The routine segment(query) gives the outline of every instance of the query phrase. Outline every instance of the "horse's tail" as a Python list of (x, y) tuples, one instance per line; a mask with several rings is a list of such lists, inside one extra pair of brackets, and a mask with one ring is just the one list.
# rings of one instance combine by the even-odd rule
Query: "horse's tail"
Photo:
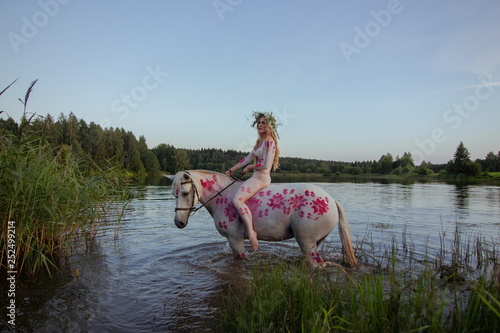
[(354, 250), (352, 245), (351, 236), (349, 225), (346, 218), (344, 210), (342, 206), (339, 202), (335, 200), (337, 206), (339, 217), (339, 233), (342, 245), (344, 252), (347, 257), (348, 262), (351, 267), (357, 266), (357, 260), (355, 256)]

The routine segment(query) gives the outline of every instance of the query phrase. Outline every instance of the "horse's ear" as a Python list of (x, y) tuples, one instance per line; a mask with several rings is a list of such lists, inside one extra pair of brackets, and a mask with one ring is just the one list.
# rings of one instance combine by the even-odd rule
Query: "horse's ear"
[(163, 175), (172, 181), (174, 181), (175, 177), (175, 175)]

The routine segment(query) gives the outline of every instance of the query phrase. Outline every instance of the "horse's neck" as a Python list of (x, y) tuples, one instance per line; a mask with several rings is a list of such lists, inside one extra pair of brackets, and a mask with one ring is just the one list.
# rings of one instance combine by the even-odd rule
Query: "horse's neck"
[(209, 171), (192, 171), (191, 173), (196, 175), (197, 180), (195, 180), (201, 188), (201, 201), (205, 202), (213, 198), (219, 192), (224, 191), (230, 192), (231, 188), (224, 189), (233, 182), (233, 179), (223, 174)]

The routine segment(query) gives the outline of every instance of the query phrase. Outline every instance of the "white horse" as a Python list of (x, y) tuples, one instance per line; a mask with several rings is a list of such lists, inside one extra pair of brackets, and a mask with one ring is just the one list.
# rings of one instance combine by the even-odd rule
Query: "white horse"
[[(314, 267), (323, 267), (332, 264), (323, 260), (318, 250), (320, 244), (339, 222), (339, 233), (345, 255), (350, 266), (356, 266), (357, 262), (352, 245), (350, 230), (342, 206), (322, 189), (316, 185), (304, 183), (295, 184), (273, 184), (257, 193), (246, 202), (252, 214), (254, 228), (258, 235), (258, 240), (271, 241), (280, 241), (294, 237), (298, 243), (305, 257), (308, 264)], [(244, 239), (248, 239), (246, 227), (241, 221), (237, 212), (232, 203), (235, 191), (239, 190), (241, 183), (223, 174), (204, 170), (179, 171), (175, 176), (167, 176), (173, 181), (172, 192), (176, 199), (175, 218), (175, 223), (178, 228), (186, 227), (190, 214), (202, 207), (206, 208), (213, 218), (217, 229), (221, 235), (227, 238), (230, 246), (236, 256), (240, 258), (245, 258)], [(194, 208), (200, 202), (203, 206)]]

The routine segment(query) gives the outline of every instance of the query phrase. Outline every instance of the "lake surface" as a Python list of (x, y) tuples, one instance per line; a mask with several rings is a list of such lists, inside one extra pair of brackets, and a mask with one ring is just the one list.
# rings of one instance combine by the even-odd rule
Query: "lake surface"
[[(210, 320), (216, 317), (221, 308), (221, 294), (229, 285), (245, 286), (259, 258), (270, 260), (282, 258), (295, 262), (301, 259), (298, 247), (294, 240), (275, 243), (260, 242), (259, 252), (249, 254), (249, 260), (235, 260), (226, 241), (216, 230), (210, 215), (203, 209), (192, 216), (186, 229), (179, 229), (173, 224), (175, 203), (168, 183), (157, 185), (134, 186), (137, 196), (127, 207), (123, 220), (119, 226), (111, 225), (103, 228), (94, 244), (75, 253), (71, 258), (71, 266), (53, 282), (37, 280), (20, 283), (18, 324), (21, 332), (89, 331), (98, 332), (175, 332), (210, 331)], [(500, 187), (491, 185), (458, 185), (434, 182), (409, 184), (366, 182), (339, 182), (335, 183), (317, 183), (343, 205), (350, 225), (355, 247), (368, 243), (381, 252), (390, 247), (391, 241), (402, 242), (404, 237), (411, 240), (418, 254), (432, 253), (440, 248), (443, 237), (452, 239), (456, 230), (465, 238), (479, 237), (492, 246), (500, 247)], [(324, 258), (338, 260), (340, 249), (338, 233), (336, 228), (322, 245)]]

